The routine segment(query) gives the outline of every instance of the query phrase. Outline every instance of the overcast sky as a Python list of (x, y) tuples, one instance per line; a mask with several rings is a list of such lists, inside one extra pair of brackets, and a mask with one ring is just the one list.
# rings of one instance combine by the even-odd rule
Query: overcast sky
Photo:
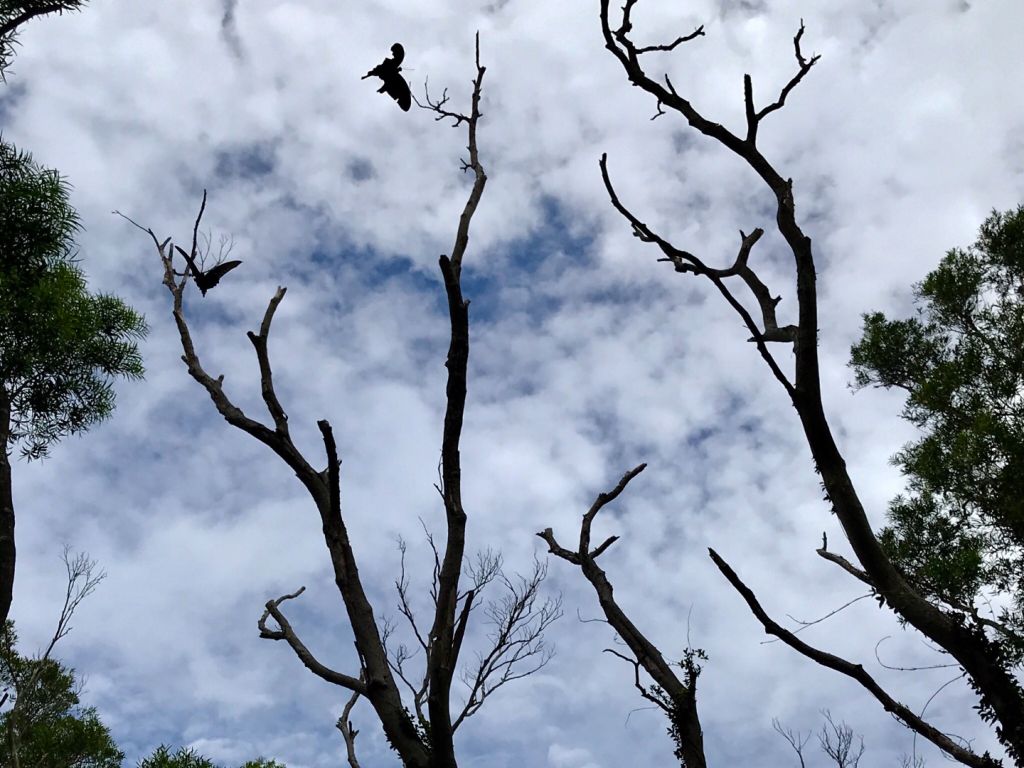
[[(649, 466), (598, 520), (594, 538), (622, 537), (601, 559), (623, 608), (670, 659), (679, 660), (688, 642), (709, 652), (697, 698), (710, 765), (797, 765), (771, 719), (804, 733), (821, 728), (825, 708), (865, 737), (867, 766), (895, 766), (915, 742), (860, 686), (772, 642), (706, 555), (714, 546), (781, 622), (815, 619), (863, 593), (858, 582), (814, 554), (826, 530), (831, 550), (853, 555), (823, 500), (794, 410), (711, 284), (672, 272), (610, 206), (597, 166), (603, 151), (621, 199), (661, 235), (719, 267), (732, 263), (741, 230), (767, 229), (750, 262), (781, 301), (780, 323), (796, 322), (792, 257), (774, 227), (774, 197), (741, 161), (670, 113), (653, 120), (655, 100), (630, 84), (601, 39), (597, 2), (234, 0), (171, 3), (95, 0), (81, 13), (31, 22), (0, 94), (2, 135), (68, 177), (83, 225), (79, 253), (93, 290), (113, 292), (145, 314), (153, 330), (143, 346), (146, 381), (120, 384), (114, 417), (80, 438), (66, 439), (46, 462), (14, 465), (19, 563), (12, 614), (27, 652), (50, 637), (64, 589), (62, 544), (90, 552), (109, 576), (81, 608), (57, 654), (86, 677), (85, 702), (96, 707), (133, 764), (160, 743), (191, 746), (229, 768), (261, 753), (297, 768), (342, 766), (343, 745), (334, 723), (348, 695), (309, 673), (284, 644), (259, 639), (256, 624), (265, 600), (307, 586), (287, 615), (321, 661), (354, 675), (358, 667), (313, 504), (293, 475), (268, 449), (226, 424), (185, 369), (153, 243), (112, 209), (185, 244), (205, 186), (210, 194), (203, 229), (235, 238), (233, 256), (245, 262), (204, 299), (190, 286), (185, 305), (202, 362), (249, 415), (267, 421), (249, 340), (278, 284), (289, 287), (269, 338), (276, 382), (298, 444), (315, 467), (324, 463), (315, 420), (330, 419), (342, 454), (344, 515), (377, 613), (395, 616), (396, 535), (408, 540), (412, 584), (425, 611), (430, 555), (418, 518), (441, 535), (444, 512), (434, 489), (442, 423), (448, 322), (436, 259), (450, 251), (471, 178), (459, 170), (467, 135), (415, 107), (406, 114), (362, 76), (400, 40), (414, 92), (448, 90), (453, 108), (468, 112), (476, 29), (486, 69), (478, 146), (489, 178), (465, 260), (472, 342), (462, 459), (470, 552), (500, 548), (509, 576), (550, 558), (546, 595), (563, 595), (565, 615), (549, 632), (558, 654), (543, 672), (503, 688), (457, 734), (461, 766), (576, 768), (675, 765), (665, 719), (632, 688), (632, 667), (602, 650), (616, 645), (611, 629), (597, 621), (597, 599), (577, 569), (550, 557), (536, 532), (548, 526), (569, 546), (593, 497), (642, 460)], [(742, 74), (752, 74), (757, 103), (769, 103), (795, 71), (792, 37), (804, 18), (804, 51), (823, 58), (758, 134), (763, 152), (794, 185), (797, 216), (814, 243), (819, 290), (822, 385), (832, 427), (874, 525), (903, 483), (887, 459), (913, 435), (896, 393), (849, 391), (848, 353), (866, 310), (908, 314), (912, 287), (951, 247), (971, 244), (986, 214), (1024, 201), (1024, 96), (1019, 77), (1024, 8), (1018, 1), (641, 1), (633, 16), (639, 44), (665, 43), (703, 23), (707, 36), (644, 60), (712, 120), (742, 130)], [(967, 687), (954, 670), (888, 671), (886, 665), (908, 667), (946, 662), (868, 598), (801, 635), (817, 646), (862, 664), (896, 697), (940, 727), (1002, 756)], [(364, 767), (397, 766), (365, 701), (353, 712)], [(480, 611), (464, 656), (484, 647), (488, 628)], [(919, 739), (916, 753), (942, 765), (940, 753)], [(808, 765), (826, 764), (812, 739)], [(775, 354), (789, 371), (793, 356), (779, 346)]]

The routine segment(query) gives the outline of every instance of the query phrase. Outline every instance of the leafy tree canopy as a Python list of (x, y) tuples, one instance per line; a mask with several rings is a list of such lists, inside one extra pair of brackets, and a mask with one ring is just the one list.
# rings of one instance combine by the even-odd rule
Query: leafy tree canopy
[[(162, 745), (155, 750), (153, 754), (139, 762), (136, 768), (218, 768), (212, 761), (198, 754), (192, 749), (181, 748), (176, 752), (172, 754), (166, 745)], [(287, 768), (282, 764), (262, 757), (255, 760), (248, 761), (239, 768)]]
[[(6, 634), (0, 634), (0, 709), (5, 709), (0, 715), (0, 766), (16, 765), (10, 758), (12, 744), (17, 746), (17, 764), (23, 768), (123, 768), (124, 753), (118, 749), (108, 729), (100, 720), (94, 708), (80, 706), (81, 685), (76, 682), (75, 671), (52, 659), (35, 659), (22, 656), (15, 649), (17, 637), (12, 621), (6, 621)], [(169, 747), (162, 745), (138, 763), (136, 768), (220, 768), (215, 763), (191, 749), (181, 748), (172, 753)], [(261, 757), (246, 762), (239, 768), (287, 768), (284, 764)], [(17, 737), (12, 739), (12, 723)]]
[(66, 435), (76, 433), (109, 416), (114, 406), (113, 377), (141, 378), (144, 370), (136, 342), (148, 332), (143, 317), (114, 296), (88, 294), (84, 276), (73, 260), (73, 236), (80, 226), (70, 205), (67, 186), (57, 172), (39, 167), (31, 156), (0, 140), (0, 399), (7, 399), (11, 413), (10, 441), (24, 440), (22, 452), (31, 458), (45, 456), (48, 445)]
[[(95, 708), (80, 706), (80, 687), (76, 683), (73, 670), (52, 659), (33, 659), (22, 656), (14, 649), (16, 638), (12, 622), (8, 621), (6, 635), (0, 647), (0, 684), (4, 690), (0, 697), (9, 708), (0, 715), (0, 755), (7, 759), (0, 761), (5, 765), (16, 764), (10, 757), (12, 748), (17, 749), (17, 764), (24, 766), (59, 766), (63, 768), (120, 768), (124, 755), (116, 746), (107, 727), (98, 718)], [(12, 725), (17, 737), (12, 739)]]
[[(908, 491), (891, 501), (887, 525), (879, 534), (884, 551), (926, 595), (971, 616), (979, 624), (989, 627), (1004, 644), (1010, 664), (1024, 660), (1024, 205), (1005, 213), (992, 211), (972, 248), (950, 250), (936, 269), (914, 288), (916, 317), (891, 321), (878, 311), (864, 316), (863, 338), (851, 350), (856, 386), (900, 387), (909, 394), (902, 415), (922, 430), (922, 438), (903, 447), (892, 459), (907, 477)], [(1009, 602), (995, 609), (998, 620), (982, 619), (976, 605), (998, 594)]]

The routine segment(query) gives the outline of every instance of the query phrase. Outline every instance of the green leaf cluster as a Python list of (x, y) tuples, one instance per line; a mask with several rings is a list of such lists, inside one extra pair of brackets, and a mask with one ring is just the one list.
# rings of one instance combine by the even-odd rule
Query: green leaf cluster
[(107, 727), (101, 722), (94, 708), (81, 705), (73, 670), (52, 659), (34, 659), (21, 656), (14, 649), (16, 638), (12, 623), (7, 621), (7, 634), (0, 650), (0, 683), (12, 707), (0, 715), (0, 764), (13, 765), (10, 749), (16, 748), (20, 766), (60, 766), (64, 768), (120, 768), (125, 755), (116, 746)]
[[(19, 765), (25, 768), (122, 768), (124, 753), (118, 749), (107, 727), (100, 720), (94, 707), (82, 707), (80, 700), (81, 687), (76, 681), (74, 670), (53, 659), (28, 658), (16, 652), (17, 636), (12, 621), (7, 621), (5, 635), (0, 634), (0, 708), (7, 706), (0, 716), (0, 766), (12, 765), (11, 746), (16, 745)], [(191, 749), (181, 748), (174, 752), (162, 744), (149, 756), (138, 762), (137, 768), (219, 768), (212, 761)], [(246, 762), (239, 768), (287, 768), (283, 763), (261, 757)], [(12, 724), (16, 731), (16, 738), (12, 739)]]
[(148, 332), (144, 318), (115, 296), (89, 293), (81, 270), (74, 261), (74, 236), (80, 225), (70, 204), (67, 185), (57, 172), (39, 167), (29, 154), (0, 139), (0, 262), (0, 387), (11, 411), (10, 442), (22, 441), (22, 453), (31, 459), (45, 456), (48, 446), (66, 435), (80, 432), (109, 416), (114, 406), (113, 381), (114, 377), (141, 378), (144, 370), (137, 342)]
[(996, 639), (1008, 649), (1007, 663), (1019, 664), (1024, 657), (1024, 206), (1004, 213), (993, 211), (981, 228), (976, 244), (967, 249), (952, 249), (914, 290), (916, 317), (892, 321), (880, 312), (865, 315), (862, 338), (850, 351), (856, 386), (900, 387), (908, 393), (902, 415), (921, 430), (921, 438), (904, 446), (891, 460), (907, 477), (907, 491), (889, 504), (888, 524), (878, 534), (884, 551), (924, 594), (978, 620), (978, 604), (998, 594), (1010, 600), (997, 610)]
[[(166, 745), (162, 745), (155, 750), (153, 754), (139, 762), (136, 768), (218, 768), (215, 764), (207, 758), (196, 753), (193, 749), (180, 748), (173, 754)], [(262, 757), (245, 762), (240, 768), (287, 768), (283, 764)]]
[(80, 10), (87, 0), (0, 0), (0, 80), (4, 80), (4, 74), (13, 55), (13, 49), (17, 42), (17, 33), (20, 26), (34, 17), (55, 13), (62, 14), (66, 11)]

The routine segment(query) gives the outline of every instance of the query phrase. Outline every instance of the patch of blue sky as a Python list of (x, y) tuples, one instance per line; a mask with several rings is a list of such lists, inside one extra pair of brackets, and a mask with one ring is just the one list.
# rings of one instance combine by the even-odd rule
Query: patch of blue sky
[(355, 182), (362, 182), (376, 177), (376, 171), (372, 161), (364, 157), (357, 157), (349, 161), (346, 165), (346, 172)]
[(558, 278), (566, 270), (582, 270), (596, 263), (592, 253), (595, 240), (594, 235), (575, 224), (571, 214), (556, 197), (546, 196), (540, 200), (539, 224), (527, 234), (510, 242), (495, 254), (472, 254), (472, 238), (463, 278), (463, 294), (472, 301), (471, 324), (491, 324), (511, 313), (525, 313), (531, 328), (539, 328), (562, 308), (564, 299), (555, 293)]
[(213, 177), (221, 181), (258, 179), (273, 174), (277, 165), (275, 144), (271, 142), (256, 142), (219, 150), (215, 153)]
[(299, 267), (306, 278), (315, 283), (326, 272), (331, 274), (338, 287), (323, 305), (331, 320), (345, 326), (375, 292), (402, 297), (414, 297), (426, 314), (433, 319), (432, 327), (407, 327), (404, 332), (403, 345), (411, 365), (401, 370), (391, 370), (391, 375), (404, 379), (425, 368), (431, 368), (443, 362), (448, 342), (446, 334), (448, 326), (446, 297), (439, 267), (429, 271), (417, 266), (410, 258), (399, 255), (387, 255), (371, 248), (343, 242), (330, 249), (318, 248), (309, 255), (304, 267)]
[[(28, 88), (23, 81), (8, 82), (0, 91), (0, 133), (2, 133), (4, 127), (10, 123), (13, 117), (15, 111), (28, 92)], [(10, 69), (7, 76), (11, 76)]]

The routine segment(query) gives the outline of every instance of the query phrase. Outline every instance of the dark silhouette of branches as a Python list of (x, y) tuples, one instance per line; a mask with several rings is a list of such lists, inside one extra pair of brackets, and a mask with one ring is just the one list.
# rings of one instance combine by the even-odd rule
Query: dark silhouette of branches
[(17, 34), (26, 23), (34, 18), (55, 13), (62, 15), (66, 11), (78, 11), (85, 5), (86, 0), (0, 0), (0, 80), (5, 80), (4, 74), (13, 54), (13, 47), (18, 43)]
[[(498, 563), (485, 556), (469, 573), (474, 586), (460, 590), (464, 564), (467, 517), (461, 494), (460, 442), (466, 398), (469, 348), (469, 302), (462, 294), (461, 267), (469, 245), (469, 229), (487, 180), (478, 152), (477, 131), (483, 75), (477, 36), (476, 47), (476, 74), (469, 115), (438, 109), (442, 117), (451, 116), (467, 128), (469, 157), (462, 168), (473, 172), (473, 184), (460, 217), (452, 253), (438, 258), (447, 298), (451, 332), (446, 364), (448, 374), (438, 490), (445, 510), (445, 533), (443, 543), (426, 534), (434, 556), (430, 591), (434, 609), (428, 626), (418, 624), (409, 599), (409, 582), (405, 570), (405, 543), (400, 541), (401, 569), (398, 579), (399, 609), (409, 622), (425, 661), (423, 677), (413, 680), (406, 664), (415, 653), (400, 645), (389, 655), (387, 644), (396, 627), (386, 619), (378, 623), (361, 578), (341, 506), (340, 461), (331, 424), (325, 419), (318, 420), (327, 466), (317, 471), (292, 441), (287, 413), (275, 389), (268, 345), (272, 321), (286, 291), (281, 286), (269, 302), (258, 332), (248, 332), (259, 365), (261, 390), (271, 423), (253, 420), (226, 395), (223, 375), (213, 378), (201, 363), (185, 317), (182, 298), (189, 271), (175, 272), (170, 238), (161, 241), (146, 227), (164, 267), (163, 282), (173, 297), (173, 311), (188, 372), (209, 394), (218, 412), (227, 422), (263, 443), (288, 465), (308, 491), (319, 516), (336, 583), (353, 632), (359, 667), (348, 674), (327, 666), (307, 647), (285, 613), (283, 604), (300, 596), (304, 588), (268, 601), (258, 623), (261, 638), (285, 642), (311, 673), (351, 693), (337, 726), (345, 741), (350, 767), (358, 766), (351, 712), (359, 698), (366, 699), (380, 721), (390, 744), (407, 768), (456, 768), (453, 730), (497, 688), (542, 666), (546, 649), (539, 636), (558, 610), (535, 604), (542, 569), (521, 584), (506, 583), (511, 595), (488, 614), (497, 624), (493, 647), (473, 680), (480, 680), (463, 712), (453, 718), (450, 697), (468, 620), (477, 592), (498, 575)], [(403, 702), (399, 682), (412, 693), (415, 721)], [(195, 244), (202, 207), (193, 232), (193, 255)]]
[[(646, 699), (653, 702), (667, 714), (670, 724), (669, 731), (676, 744), (676, 756), (685, 768), (704, 768), (706, 764), (703, 745), (703, 737), (696, 705), (696, 684), (701, 668), (693, 659), (707, 659), (702, 650), (687, 648), (681, 665), (684, 670), (683, 680), (671, 669), (671, 665), (631, 620), (615, 600), (611, 582), (595, 560), (620, 538), (612, 535), (595, 547), (591, 547), (592, 525), (599, 512), (618, 497), (632, 480), (645, 469), (646, 464), (640, 464), (625, 474), (611, 491), (599, 494), (582, 519), (577, 548), (573, 550), (561, 547), (550, 527), (536, 534), (546, 542), (551, 553), (579, 567), (596, 592), (602, 610), (608, 622), (633, 654), (633, 659), (608, 648), (611, 653), (629, 662), (634, 668), (634, 685)], [(656, 684), (648, 689), (640, 683), (639, 672), (641, 666)]]
[[(801, 46), (805, 29), (802, 21), (793, 41), (797, 70), (773, 102), (759, 109), (755, 106), (751, 76), (744, 75), (745, 130), (741, 136), (705, 116), (664, 77), (664, 85), (645, 71), (640, 58), (650, 47), (639, 47), (630, 39), (631, 15), (637, 0), (626, 0), (618, 27), (609, 20), (609, 0), (600, 0), (600, 16), (605, 45), (621, 64), (630, 83), (656, 98), (658, 115), (675, 111), (699, 132), (728, 148), (755, 172), (775, 196), (775, 225), (793, 254), (797, 301), (796, 324), (780, 325), (775, 312), (782, 295), (773, 295), (751, 266), (752, 250), (764, 231), (755, 227), (749, 235), (740, 231), (741, 245), (730, 266), (714, 268), (704, 259), (667, 241), (641, 220), (616, 193), (608, 169), (607, 155), (600, 159), (602, 178), (613, 207), (625, 218), (638, 240), (658, 246), (662, 260), (672, 264), (676, 272), (707, 278), (742, 319), (760, 356), (788, 395), (800, 420), (826, 495), (859, 562), (860, 568), (828, 551), (825, 539), (818, 555), (837, 564), (870, 587), (876, 598), (948, 653), (967, 672), (969, 682), (981, 698), (979, 713), (996, 726), (996, 736), (1019, 765), (1024, 758), (1024, 691), (1003, 661), (1007, 651), (999, 642), (922, 596), (884, 553), (874, 533), (834, 439), (822, 403), (819, 373), (816, 274), (811, 241), (797, 221), (793, 182), (779, 173), (757, 146), (758, 130), (763, 120), (783, 106), (820, 57), (806, 57)], [(900, 720), (965, 764), (991, 767), (999, 764), (988, 755), (978, 755), (960, 746), (881, 690), (861, 667), (806, 645), (766, 616), (753, 594), (712, 550), (711, 556), (767, 630), (811, 659), (857, 679)], [(795, 362), (792, 376), (788, 375), (767, 345), (780, 342), (792, 344)], [(748, 299), (729, 288), (736, 278), (745, 286)], [(562, 554), (552, 546), (553, 552), (580, 564), (586, 559), (575, 553)], [(760, 323), (746, 307), (751, 298), (757, 305)], [(677, 40), (673, 46), (700, 36), (702, 29)]]

